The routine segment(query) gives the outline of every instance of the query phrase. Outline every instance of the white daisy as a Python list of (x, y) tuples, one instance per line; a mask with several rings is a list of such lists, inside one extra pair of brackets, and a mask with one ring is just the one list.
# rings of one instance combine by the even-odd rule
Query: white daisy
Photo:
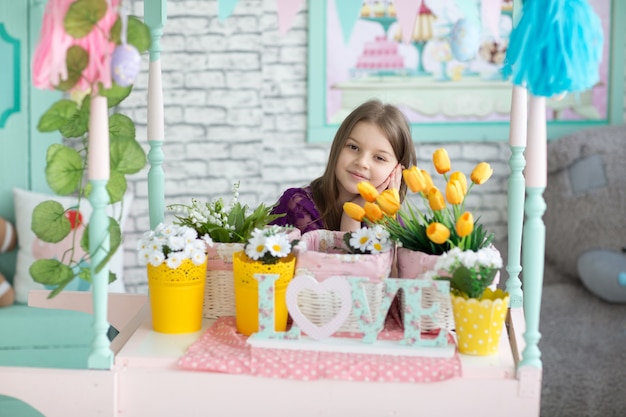
[(365, 252), (370, 244), (371, 240), (370, 230), (366, 227), (364, 227), (352, 233), (349, 243), (350, 243), (350, 246), (362, 252)]
[(254, 260), (258, 260), (265, 254), (267, 250), (266, 245), (266, 238), (262, 234), (251, 237), (248, 243), (245, 248), (245, 252), (247, 256)]
[(280, 258), (285, 257), (291, 252), (291, 248), (289, 240), (285, 234), (277, 234), (268, 237), (265, 243), (265, 245), (273, 256)]

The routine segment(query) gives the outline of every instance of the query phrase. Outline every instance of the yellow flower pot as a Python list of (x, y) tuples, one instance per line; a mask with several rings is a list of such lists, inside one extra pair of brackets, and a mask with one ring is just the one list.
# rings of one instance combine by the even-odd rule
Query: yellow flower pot
[(148, 264), (147, 268), (148, 274), (149, 292), (152, 314), (152, 321), (153, 329), (158, 332), (171, 334), (188, 333), (199, 331), (202, 326), (202, 313), (206, 275), (206, 261), (202, 264), (196, 265), (190, 260), (186, 258), (178, 268), (172, 269), (163, 263), (157, 267)]
[(508, 308), (509, 295), (498, 288), (495, 292), (488, 288), (480, 299), (468, 299), (461, 296), (451, 295), (458, 349), (460, 353), (481, 356), (492, 355), (498, 352), (499, 343)]
[(237, 331), (242, 334), (247, 335), (257, 332), (259, 327), (258, 283), (253, 274), (280, 274), (279, 278), (274, 285), (274, 293), (275, 331), (285, 331), (288, 317), (286, 301), (286, 290), (289, 283), (294, 277), (295, 257), (293, 253), (274, 264), (266, 265), (259, 261), (252, 260), (242, 251), (233, 253), (233, 263), (235, 298), (236, 322)]

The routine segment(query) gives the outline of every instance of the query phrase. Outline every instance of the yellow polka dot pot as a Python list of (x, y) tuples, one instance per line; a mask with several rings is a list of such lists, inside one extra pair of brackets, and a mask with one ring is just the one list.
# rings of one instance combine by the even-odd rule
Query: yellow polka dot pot
[(495, 291), (487, 289), (480, 299), (466, 298), (462, 296), (451, 295), (458, 349), (460, 353), (471, 355), (482, 356), (497, 354), (505, 319), (507, 314), (509, 299), (509, 294), (499, 289)]

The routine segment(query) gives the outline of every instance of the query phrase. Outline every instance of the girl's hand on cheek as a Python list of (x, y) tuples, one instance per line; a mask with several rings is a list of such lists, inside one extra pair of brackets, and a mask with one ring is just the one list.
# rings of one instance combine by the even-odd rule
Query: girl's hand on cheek
[(390, 189), (394, 188), (397, 190), (399, 190), (401, 184), (402, 176), (402, 168), (401, 164), (397, 164), (383, 183), (378, 186), (377, 189), (380, 193), (386, 189)]
[(396, 166), (392, 171), (389, 177), (389, 183), (387, 188), (393, 188), (399, 191), (401, 183), (402, 179), (402, 172), (403, 168), (400, 163), (396, 165)]

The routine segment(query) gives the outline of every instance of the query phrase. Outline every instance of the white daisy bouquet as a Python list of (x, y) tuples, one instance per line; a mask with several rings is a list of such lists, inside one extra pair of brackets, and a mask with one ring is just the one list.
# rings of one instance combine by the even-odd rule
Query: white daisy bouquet
[(174, 269), (179, 267), (185, 259), (189, 259), (196, 265), (200, 265), (205, 262), (207, 245), (212, 246), (213, 242), (209, 235), (205, 235), (200, 239), (197, 233), (194, 229), (190, 227), (171, 224), (167, 225), (160, 223), (154, 230), (146, 232), (138, 242), (139, 258), (140, 263), (144, 265), (150, 264), (156, 267), (165, 262), (169, 268)]
[(432, 271), (426, 272), (427, 278), (430, 278), (450, 281), (450, 286), (452, 291), (470, 298), (480, 298), (486, 288), (491, 285), (497, 272), (504, 265), (499, 251), (493, 246), (487, 246), (476, 251), (468, 250), (462, 250), (456, 247), (440, 255)]
[(364, 227), (353, 232), (349, 232), (344, 235), (344, 242), (347, 246), (350, 252), (354, 254), (376, 254), (385, 252), (391, 249), (392, 243), (390, 239), (390, 233), (380, 225), (377, 224), (370, 227)]
[(283, 258), (287, 257), (291, 254), (293, 249), (298, 242), (298, 240), (290, 241), (287, 233), (283, 227), (277, 226), (269, 226), (264, 228), (257, 228), (253, 230), (250, 238), (244, 247), (245, 254), (251, 259), (256, 261), (260, 261), (264, 264), (274, 264)]
[(229, 202), (225, 203), (221, 197), (208, 202), (204, 202), (198, 199), (191, 199), (191, 205), (174, 204), (167, 207), (177, 219), (176, 224), (187, 226), (196, 230), (199, 235), (208, 234), (215, 243), (244, 243), (250, 238), (253, 230), (265, 226), (275, 219), (284, 216), (284, 214), (271, 214), (272, 207), (261, 204), (253, 209), (239, 201), (239, 182), (233, 184), (233, 195)]

